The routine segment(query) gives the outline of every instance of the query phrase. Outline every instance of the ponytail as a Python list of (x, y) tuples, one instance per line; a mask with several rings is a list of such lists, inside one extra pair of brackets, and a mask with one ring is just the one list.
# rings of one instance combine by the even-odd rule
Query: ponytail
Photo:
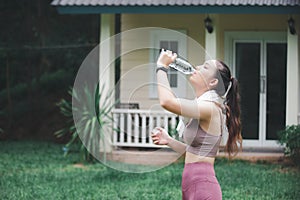
[[(218, 72), (219, 70), (218, 76), (219, 80), (223, 84), (218, 86), (217, 91), (219, 95), (225, 97), (226, 121), (226, 125), (229, 133), (227, 142), (225, 146), (225, 151), (228, 152), (230, 158), (238, 153), (239, 149), (242, 149), (242, 140), (241, 129), (242, 129), (240, 117), (241, 113), (240, 104), (239, 85), (238, 80), (232, 77), (229, 67), (222, 61), (218, 61)], [(224, 91), (225, 88), (225, 93)]]
[(226, 106), (226, 123), (228, 130), (229, 135), (225, 149), (228, 153), (230, 158), (238, 153), (239, 149), (243, 149), (242, 148), (241, 123), (240, 116), (241, 113), (240, 108), (240, 102), (239, 87), (237, 79), (231, 77), (232, 87), (229, 91), (226, 97), (225, 108)]

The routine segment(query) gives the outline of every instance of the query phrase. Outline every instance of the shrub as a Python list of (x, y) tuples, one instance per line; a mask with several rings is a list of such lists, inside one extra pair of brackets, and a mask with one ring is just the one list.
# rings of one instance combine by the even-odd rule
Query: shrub
[(74, 76), (72, 72), (62, 69), (60, 69), (56, 71), (51, 73), (45, 72), (44, 75), (43, 73), (39, 79), (39, 85), (40, 89), (44, 90), (47, 92), (51, 92), (57, 90), (59, 87), (60, 89), (62, 85), (67, 85), (73, 81), (70, 80), (72, 80)]
[(279, 142), (281, 144), (285, 146), (285, 154), (291, 157), (294, 162), (298, 165), (300, 165), (300, 125), (290, 125), (292, 126), (288, 126), (283, 130), (278, 132)]

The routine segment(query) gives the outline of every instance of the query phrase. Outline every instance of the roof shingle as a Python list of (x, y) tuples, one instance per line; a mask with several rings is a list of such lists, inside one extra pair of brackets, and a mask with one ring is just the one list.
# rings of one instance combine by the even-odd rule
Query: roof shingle
[(300, 0), (53, 0), (51, 5), (58, 6), (248, 6), (300, 6)]

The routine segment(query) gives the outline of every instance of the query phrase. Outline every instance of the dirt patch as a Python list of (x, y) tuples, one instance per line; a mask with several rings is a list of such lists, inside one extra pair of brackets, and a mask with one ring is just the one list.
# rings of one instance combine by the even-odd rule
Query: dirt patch
[(73, 165), (74, 168), (87, 169), (87, 168), (84, 164), (80, 163), (77, 163)]

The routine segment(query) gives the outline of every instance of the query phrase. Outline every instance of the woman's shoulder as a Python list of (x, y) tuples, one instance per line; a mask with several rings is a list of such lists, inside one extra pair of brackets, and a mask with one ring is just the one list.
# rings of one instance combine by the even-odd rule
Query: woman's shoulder
[(219, 116), (220, 111), (222, 111), (222, 107), (216, 103), (212, 101), (202, 100), (198, 100), (198, 107), (202, 114), (201, 116), (200, 114), (200, 120), (211, 120), (211, 118), (215, 116)]

